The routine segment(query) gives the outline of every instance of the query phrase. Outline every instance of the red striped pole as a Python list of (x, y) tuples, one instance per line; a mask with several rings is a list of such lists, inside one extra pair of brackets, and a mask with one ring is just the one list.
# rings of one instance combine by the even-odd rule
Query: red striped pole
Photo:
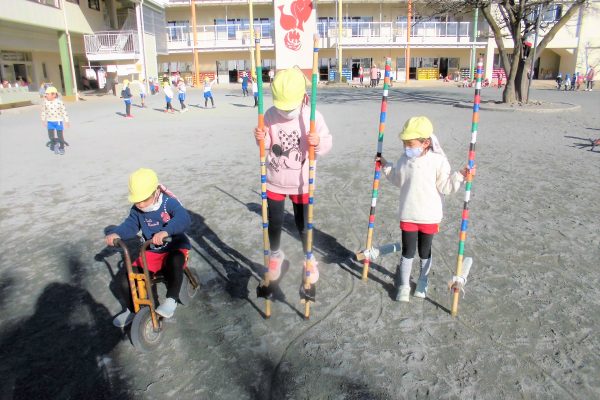
[[(475, 148), (478, 131), (480, 102), (481, 98), (481, 87), (483, 68), (483, 58), (480, 58), (477, 64), (476, 77), (476, 82), (473, 109), (471, 132), (471, 138), (468, 155), (468, 170), (466, 178), (464, 202), (459, 237), (459, 243), (456, 270), (456, 276), (461, 276), (462, 272), (464, 253), (464, 249), (467, 233), (469, 214), (469, 207), (472, 183), (474, 177), (473, 173), (473, 169), (475, 165)], [(454, 318), (458, 313), (458, 305), (460, 290), (460, 286), (455, 283), (452, 287), (452, 293), (453, 297), (452, 301), (451, 314)]]
[[(372, 188), (372, 192), (371, 205), (369, 217), (368, 231), (366, 243), (366, 249), (367, 251), (371, 248), (375, 221), (375, 213), (379, 190), (379, 186), (382, 166), (380, 160), (382, 153), (385, 126), (387, 111), (388, 93), (390, 84), (391, 64), (391, 58), (386, 58), (384, 82), (378, 131), (378, 139), (373, 183)], [(368, 276), (370, 261), (370, 257), (365, 257), (363, 263), (362, 280), (366, 282), (368, 280)]]

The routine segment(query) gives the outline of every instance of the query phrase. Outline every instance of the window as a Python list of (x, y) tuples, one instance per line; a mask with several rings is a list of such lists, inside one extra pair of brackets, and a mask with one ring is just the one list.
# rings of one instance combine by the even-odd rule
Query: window
[(189, 25), (188, 21), (168, 21), (167, 23), (169, 39), (171, 41), (183, 41), (188, 40), (189, 36)]
[(89, 8), (99, 11), (100, 9), (100, 0), (88, 0), (88, 4)]
[(58, 8), (60, 8), (59, 0), (28, 0), (34, 2), (50, 6)]
[(560, 20), (560, 19), (562, 15), (562, 5), (558, 4), (559, 5), (553, 5), (551, 6), (546, 10), (543, 12), (541, 20), (544, 22), (554, 22)]

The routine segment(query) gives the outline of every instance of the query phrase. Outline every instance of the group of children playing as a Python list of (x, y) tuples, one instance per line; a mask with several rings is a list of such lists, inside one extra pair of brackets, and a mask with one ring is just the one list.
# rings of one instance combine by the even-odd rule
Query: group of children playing
[[(167, 113), (175, 113), (172, 103), (175, 94), (172, 85), (167, 76), (162, 83), (162, 90), (165, 97), (166, 106), (164, 112)], [(129, 119), (133, 118), (131, 111), (131, 105), (133, 96), (130, 88), (131, 82), (127, 79), (123, 81), (123, 87), (121, 93), (125, 106), (125, 117)], [(178, 78), (174, 85), (177, 92), (177, 98), (180, 103), (180, 112), (183, 113), (189, 110), (185, 103), (186, 99), (187, 89), (185, 82), (182, 78)], [(203, 84), (204, 107), (207, 108), (208, 100), (211, 101), (212, 108), (215, 108), (214, 99), (212, 95), (212, 86), (217, 79), (211, 81), (209, 77), (205, 77)], [(145, 80), (138, 82), (141, 101), (141, 107), (144, 108), (145, 104), (146, 93)]]
[[(264, 129), (254, 128), (254, 137), (257, 143), (264, 143), (267, 154), (267, 174), (268, 234), (270, 245), (270, 260), (266, 274), (270, 281), (277, 282), (285, 256), (281, 246), (281, 237), (284, 215), (285, 198), (289, 197), (292, 202), (295, 224), (302, 241), (303, 250), (306, 250), (309, 168), (308, 157), (309, 147), (314, 146), (317, 158), (325, 155), (332, 149), (332, 137), (323, 116), (316, 110), (315, 132), (310, 133), (310, 108), (306, 91), (306, 78), (298, 68), (278, 71), (272, 83), (273, 106), (264, 114)], [(428, 277), (433, 265), (431, 251), (432, 241), (442, 219), (442, 200), (444, 195), (457, 191), (468, 171), (465, 167), (459, 172), (452, 172), (448, 161), (435, 135), (431, 121), (422, 115), (408, 119), (398, 135), (404, 146), (404, 152), (394, 164), (381, 157), (383, 172), (392, 184), (399, 187), (399, 224), (402, 240), (402, 253), (396, 274), (396, 300), (408, 303), (410, 296), (410, 279), (413, 260), (417, 251), (420, 259), (420, 271), (414, 296), (424, 299), (427, 295)], [(177, 305), (190, 243), (185, 234), (190, 225), (190, 217), (177, 198), (160, 183), (155, 172), (148, 169), (140, 169), (131, 174), (129, 181), (129, 201), (133, 204), (126, 219), (105, 237), (106, 245), (113, 245), (116, 238), (131, 239), (141, 231), (143, 238), (152, 241), (158, 247), (148, 252), (149, 270), (153, 273), (163, 270), (167, 283), (167, 298), (155, 311), (164, 318), (171, 318)], [(126, 274), (120, 274), (124, 311), (112, 321), (121, 328), (131, 322), (133, 316)], [(309, 274), (311, 285), (319, 280), (317, 260), (311, 260)], [(172, 238), (168, 245), (162, 242), (167, 236)], [(141, 260), (134, 261), (134, 267), (139, 269)]]

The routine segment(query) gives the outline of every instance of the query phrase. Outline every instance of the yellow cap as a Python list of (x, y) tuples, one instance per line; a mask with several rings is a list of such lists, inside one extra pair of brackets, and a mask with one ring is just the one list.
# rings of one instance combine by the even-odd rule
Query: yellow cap
[(130, 81), (128, 79), (124, 79), (123, 81), (123, 85), (125, 86), (129, 85)]
[(306, 80), (302, 71), (298, 68), (289, 68), (291, 69), (280, 70), (275, 76), (271, 86), (271, 89), (273, 97), (273, 103), (276, 108), (283, 111), (288, 111), (296, 109), (302, 102), (306, 93)]
[(129, 178), (129, 193), (128, 200), (132, 203), (137, 203), (149, 198), (158, 187), (158, 178), (156, 174), (153, 170), (145, 168), (141, 168), (131, 174)]
[(45, 94), (52, 94), (52, 93), (56, 94), (58, 93), (57, 88), (53, 86), (46, 87)]
[(413, 117), (406, 121), (404, 125), (403, 129), (399, 136), (401, 140), (410, 140), (423, 138), (424, 139), (430, 138), (433, 132), (433, 126), (431, 122), (427, 117), (421, 116), (416, 116), (418, 117)]
[(206, 82), (210, 82), (210, 78), (209, 77), (205, 77), (204, 80)]

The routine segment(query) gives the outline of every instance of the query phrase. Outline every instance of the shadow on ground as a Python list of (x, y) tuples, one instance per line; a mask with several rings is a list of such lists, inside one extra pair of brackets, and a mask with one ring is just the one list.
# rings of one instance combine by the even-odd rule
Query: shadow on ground
[(79, 253), (73, 251), (64, 256), (66, 268), (70, 278), (69, 282), (54, 282), (47, 285), (37, 300), (33, 315), (18, 322), (8, 329), (3, 330), (0, 340), (1, 357), (2, 361), (0, 368), (0, 386), (2, 390), (1, 398), (19, 399), (128, 399), (127, 387), (116, 374), (110, 373), (113, 363), (108, 355), (122, 339), (121, 331), (112, 326), (110, 313), (103, 305), (95, 301), (88, 291), (82, 288), (83, 264), (75, 255)]

